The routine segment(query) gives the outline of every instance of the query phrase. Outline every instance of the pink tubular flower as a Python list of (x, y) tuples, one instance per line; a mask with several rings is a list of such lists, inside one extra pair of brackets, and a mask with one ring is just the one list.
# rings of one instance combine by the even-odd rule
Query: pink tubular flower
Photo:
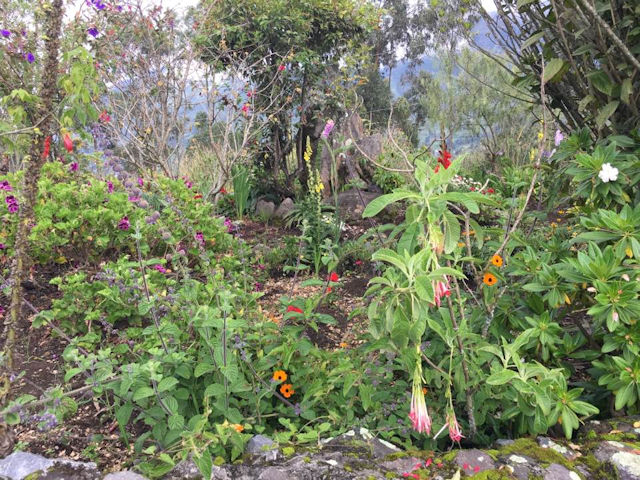
[(129, 220), (127, 216), (125, 216), (119, 221), (118, 225), (118, 229), (123, 230), (127, 230), (130, 228), (130, 224)]
[(442, 297), (449, 297), (451, 293), (449, 288), (449, 284), (448, 280), (446, 276), (444, 276), (444, 281), (434, 282), (433, 286), (435, 295), (435, 302), (438, 308), (441, 306), (441, 301)]
[(70, 171), (74, 172), (78, 170), (78, 163), (76, 162), (72, 162), (69, 166)]
[(107, 186), (109, 195), (110, 194), (112, 194), (114, 190), (114, 186), (112, 182), (111, 181), (107, 181)]
[(452, 441), (459, 442), (463, 437), (460, 426), (458, 423), (454, 411), (447, 415), (447, 421), (449, 429), (449, 435)]
[(203, 233), (199, 231), (197, 233), (196, 231), (195, 237), (196, 241), (201, 245), (204, 246), (205, 242)]
[(330, 119), (331, 120), (328, 120), (325, 126), (321, 135), (322, 139), (327, 139), (329, 136), (335, 125), (334, 121)]
[(63, 138), (63, 144), (66, 150), (71, 153), (73, 150), (73, 142), (69, 134), (67, 133), (66, 132)]
[(422, 384), (419, 376), (417, 379), (414, 377), (412, 392), (411, 407), (409, 417), (411, 419), (413, 428), (418, 432), (429, 434), (431, 430), (431, 420), (429, 416), (422, 388)]

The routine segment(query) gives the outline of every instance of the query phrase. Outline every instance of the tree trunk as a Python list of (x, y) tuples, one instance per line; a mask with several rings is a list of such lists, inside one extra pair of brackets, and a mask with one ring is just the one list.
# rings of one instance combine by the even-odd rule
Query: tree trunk
[(11, 287), (11, 302), (9, 316), (5, 319), (4, 338), (5, 369), (1, 381), (0, 400), (3, 404), (10, 390), (10, 376), (13, 370), (13, 353), (15, 342), (15, 330), (20, 317), (23, 298), (21, 287), (28, 268), (28, 239), (38, 192), (38, 182), (43, 164), (47, 157), (43, 154), (45, 142), (49, 143), (53, 123), (54, 99), (57, 93), (58, 67), (58, 59), (63, 8), (63, 0), (53, 0), (48, 13), (45, 35), (45, 47), (46, 57), (42, 75), (39, 105), (32, 123), (40, 128), (36, 129), (29, 154), (24, 160), (24, 176), (19, 190), (23, 195), (18, 214), (18, 220), (12, 268), (10, 279)]

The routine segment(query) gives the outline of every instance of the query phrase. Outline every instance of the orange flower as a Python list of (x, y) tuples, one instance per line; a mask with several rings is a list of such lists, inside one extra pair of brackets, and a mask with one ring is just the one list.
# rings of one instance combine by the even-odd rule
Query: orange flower
[(244, 429), (244, 427), (242, 425), (238, 424), (232, 424), (231, 427), (236, 431), (239, 433), (241, 433)]
[(426, 395), (428, 391), (429, 390), (425, 387), (423, 387), (422, 390), (423, 395)]
[(285, 384), (281, 385), (280, 390), (281, 394), (286, 398), (290, 398), (295, 392), (291, 384)]
[(288, 377), (285, 371), (281, 370), (276, 370), (273, 375), (273, 380), (277, 382), (282, 382), (286, 381)]
[(483, 277), (483, 283), (489, 286), (493, 286), (497, 283), (497, 279), (493, 274), (489, 273), (485, 273)]
[(491, 262), (494, 266), (499, 267), (501, 267), (503, 264), (503, 260), (501, 256), (496, 254), (491, 258)]
[(348, 344), (347, 343), (343, 341), (344, 342), (340, 342), (339, 346), (342, 348), (347, 348), (348, 346)]

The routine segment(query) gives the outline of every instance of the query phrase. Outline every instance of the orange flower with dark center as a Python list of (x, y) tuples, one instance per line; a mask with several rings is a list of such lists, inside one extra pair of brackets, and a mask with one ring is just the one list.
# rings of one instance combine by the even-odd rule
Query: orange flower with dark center
[(281, 370), (276, 370), (273, 375), (273, 380), (277, 382), (282, 382), (286, 381), (288, 377), (285, 371)]
[(238, 424), (233, 424), (232, 427), (236, 432), (241, 433), (244, 429), (244, 427), (242, 425)]
[(498, 267), (501, 267), (503, 264), (503, 259), (500, 255), (496, 254), (491, 258), (491, 262), (494, 266)]
[(280, 393), (286, 398), (290, 398), (295, 392), (291, 384), (282, 384), (280, 388)]
[(493, 286), (497, 283), (497, 279), (493, 274), (489, 273), (485, 273), (483, 277), (483, 283), (489, 286)]

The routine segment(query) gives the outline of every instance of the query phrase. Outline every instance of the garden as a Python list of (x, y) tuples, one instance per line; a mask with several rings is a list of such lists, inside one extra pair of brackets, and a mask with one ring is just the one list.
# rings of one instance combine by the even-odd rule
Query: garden
[[(428, 3), (403, 0), (201, 0), (188, 7), (175, 2), (88, 0), (8, 1), (0, 7), (0, 345), (0, 478), (112, 478), (236, 478), (595, 479), (640, 479), (640, 67), (640, 10), (634, 2), (589, 0), (441, 0)], [(96, 471), (53, 472), (50, 458), (69, 468), (91, 463)], [(33, 464), (36, 454), (43, 467), (8, 468), (22, 457)]]

